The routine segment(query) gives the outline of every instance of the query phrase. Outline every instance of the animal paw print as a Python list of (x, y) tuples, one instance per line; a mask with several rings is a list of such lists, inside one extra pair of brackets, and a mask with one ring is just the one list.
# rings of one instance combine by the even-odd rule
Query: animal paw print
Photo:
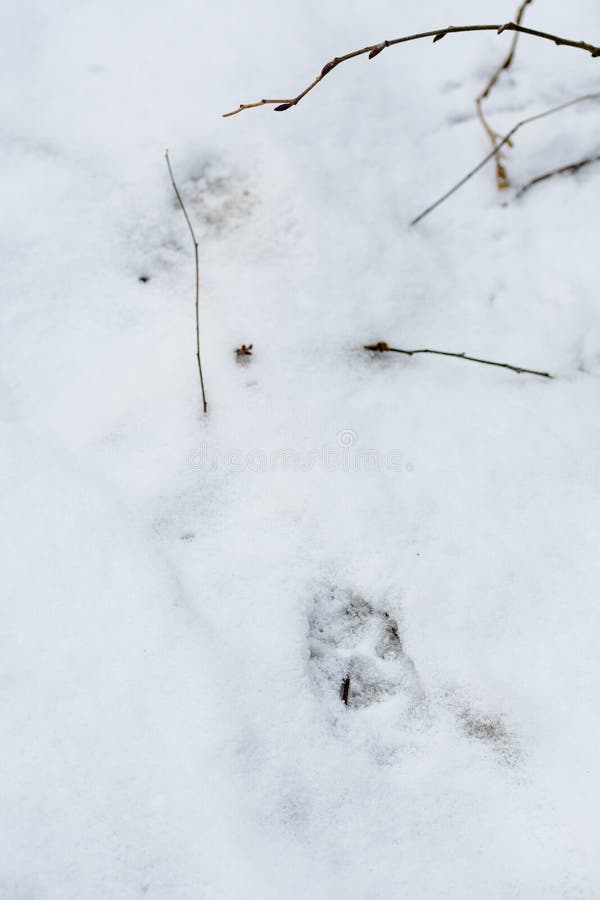
[(231, 169), (225, 163), (215, 160), (210, 160), (201, 167), (196, 174), (187, 179), (186, 187), (194, 213), (210, 232), (219, 233), (237, 226), (251, 214), (255, 201), (245, 180), (239, 173)]
[(342, 703), (353, 709), (363, 708), (402, 694), (407, 701), (414, 702), (421, 698), (422, 693), (414, 663), (404, 650), (398, 623), (388, 611), (376, 605), (357, 593), (333, 587), (317, 595), (309, 612), (308, 633), (310, 670), (314, 683), (329, 696), (338, 695)]

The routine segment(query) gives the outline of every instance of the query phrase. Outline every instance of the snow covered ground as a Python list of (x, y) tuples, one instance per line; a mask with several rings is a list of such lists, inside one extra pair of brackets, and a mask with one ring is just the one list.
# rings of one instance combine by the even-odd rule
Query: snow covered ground
[[(597, 274), (600, 167), (549, 181), (512, 202), (517, 187), (547, 169), (598, 153), (598, 104), (582, 104), (522, 131), (506, 161), (514, 189), (500, 196), (489, 167), (415, 229), (407, 222), (488, 152), (472, 103), (511, 41), (484, 33), (411, 44), (341, 66), (295, 109), (277, 116), (268, 108), (220, 118), (241, 102), (297, 92), (333, 55), (401, 34), (452, 24), (509, 20), (516, 5), (508, 0), (431, 0), (430, 4), (303, 0), (243, 2), (36, 0), (2, 8), (0, 149), (3, 352), (1, 356), (3, 564), (1, 616), (0, 897), (4, 900), (468, 900), (591, 900), (600, 896), (599, 633), (600, 299)], [(600, 87), (600, 59), (525, 37), (486, 108), (501, 133), (525, 116)], [(210, 415), (201, 416), (194, 347), (192, 251), (164, 166), (166, 146), (200, 238), (202, 345)], [(534, 1), (527, 25), (600, 43), (597, 3)], [(439, 347), (553, 372), (553, 381), (450, 359), (368, 354), (361, 345), (380, 340), (402, 347)], [(232, 351), (252, 342), (253, 357), (241, 366)], [(351, 677), (347, 708), (338, 695), (346, 673)]]

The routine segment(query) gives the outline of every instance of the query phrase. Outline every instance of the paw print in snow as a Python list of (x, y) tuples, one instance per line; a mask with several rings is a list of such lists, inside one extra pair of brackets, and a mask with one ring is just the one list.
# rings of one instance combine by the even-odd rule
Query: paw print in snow
[(309, 614), (308, 631), (310, 669), (313, 682), (328, 695), (339, 697), (349, 708), (360, 709), (400, 694), (411, 705), (423, 698), (414, 664), (404, 649), (397, 621), (384, 609), (376, 606), (357, 593), (336, 588), (317, 594)]

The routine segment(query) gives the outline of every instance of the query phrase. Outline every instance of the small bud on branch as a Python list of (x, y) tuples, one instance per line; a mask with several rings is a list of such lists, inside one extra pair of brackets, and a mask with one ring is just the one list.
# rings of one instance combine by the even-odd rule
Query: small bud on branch
[(384, 42), (371, 50), (368, 55), (368, 59), (370, 60), (374, 58), (385, 49), (386, 45)]
[(325, 64), (321, 71), (320, 76), (322, 78), (326, 76), (337, 64), (337, 62), (335, 59)]

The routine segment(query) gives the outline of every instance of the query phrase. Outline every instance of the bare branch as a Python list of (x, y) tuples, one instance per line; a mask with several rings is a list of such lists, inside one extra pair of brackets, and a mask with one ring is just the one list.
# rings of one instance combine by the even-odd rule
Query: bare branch
[[(478, 96), (475, 101), (477, 115), (481, 124), (489, 138), (494, 149), (501, 136), (493, 130), (484, 116), (482, 104), (496, 84), (502, 72), (508, 69), (512, 63), (519, 37), (519, 33), (515, 31), (508, 54), (502, 63), (497, 67), (484, 88)], [(504, 190), (511, 186), (499, 150), (495, 155), (496, 174), (497, 189)], [(520, 25), (527, 7), (534, 0), (523, 0), (517, 12), (515, 19), (515, 24)]]
[(600, 161), (600, 155), (589, 157), (574, 163), (563, 166), (536, 177), (519, 189), (513, 199), (517, 200), (532, 187), (542, 182), (561, 174), (573, 174), (577, 172), (581, 169), (595, 162)]
[(494, 157), (502, 146), (509, 143), (511, 139), (522, 127), (533, 122), (561, 111), (584, 101), (600, 99), (600, 92), (581, 96), (519, 121), (500, 141), (497, 146), (480, 161), (477, 165), (440, 197), (411, 221), (409, 225), (415, 225), (444, 202), (457, 191)]
[(169, 157), (168, 150), (165, 150), (165, 157), (172, 185), (180, 207), (183, 213), (194, 245), (195, 263), (195, 310), (196, 332), (196, 355), (202, 396), (204, 413), (207, 414), (207, 403), (202, 368), (200, 350), (199, 307), (199, 263), (198, 242), (191, 222), (179, 191), (175, 181)]
[(437, 29), (389, 40), (354, 51), (335, 58), (326, 63), (317, 77), (294, 98), (262, 99), (253, 103), (242, 104), (237, 108), (225, 114), (224, 117), (229, 117), (248, 109), (266, 105), (275, 105), (275, 111), (285, 111), (295, 106), (311, 91), (334, 69), (341, 64), (356, 57), (367, 54), (371, 60), (386, 48), (400, 44), (431, 37), (434, 43), (444, 38), (449, 34), (488, 31), (494, 31), (499, 34), (508, 31), (526, 34), (550, 41), (558, 46), (567, 46), (583, 50), (593, 57), (600, 57), (600, 47), (581, 41), (575, 41), (541, 31), (530, 29), (513, 22), (502, 24), (453, 26)]
[(549, 373), (516, 366), (505, 363), (491, 361), (466, 355), (465, 353), (458, 353), (429, 349), (424, 349), (408, 350), (391, 347), (385, 342), (377, 342), (379, 343), (368, 345), (364, 345), (364, 349), (377, 352), (389, 352), (398, 353), (410, 356), (418, 354), (432, 354), (456, 358), (486, 365), (505, 368), (519, 374), (524, 373), (536, 375), (550, 379), (553, 377)]

